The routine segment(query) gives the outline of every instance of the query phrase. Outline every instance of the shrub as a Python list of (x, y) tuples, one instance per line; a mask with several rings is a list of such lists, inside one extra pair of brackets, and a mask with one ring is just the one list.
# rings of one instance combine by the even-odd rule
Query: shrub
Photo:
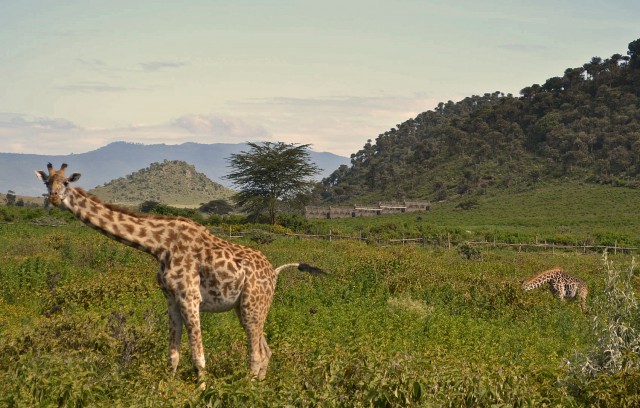
[(481, 252), (478, 248), (474, 247), (467, 242), (466, 242), (458, 246), (458, 251), (460, 255), (464, 258), (468, 260), (481, 260), (482, 256)]
[(259, 244), (268, 244), (274, 241), (275, 239), (275, 235), (269, 232), (263, 230), (257, 229), (255, 229), (251, 231), (249, 235), (251, 240)]
[[(633, 272), (635, 268), (635, 259), (626, 270), (622, 270), (609, 261), (605, 252), (603, 259), (605, 278), (604, 294), (593, 302), (592, 330), (595, 342), (587, 353), (576, 355), (573, 361), (569, 361), (570, 386), (577, 395), (582, 397), (587, 405), (612, 406), (637, 405), (640, 401), (640, 386), (638, 382), (640, 375), (640, 308), (632, 284)], [(613, 389), (612, 384), (616, 385)]]
[(479, 200), (475, 197), (473, 197), (460, 202), (456, 207), (457, 208), (464, 210), (470, 210), (479, 207)]

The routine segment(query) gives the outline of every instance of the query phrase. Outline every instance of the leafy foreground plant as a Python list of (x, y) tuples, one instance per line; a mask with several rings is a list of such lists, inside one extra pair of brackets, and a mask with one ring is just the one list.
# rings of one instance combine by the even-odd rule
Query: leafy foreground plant
[(634, 258), (627, 269), (622, 269), (609, 261), (606, 252), (603, 258), (605, 277), (604, 295), (596, 299), (593, 309), (592, 328), (595, 341), (592, 349), (584, 354), (577, 354), (573, 362), (570, 361), (570, 376), (569, 387), (579, 400), (587, 405), (606, 406), (640, 406), (640, 309), (632, 285), (633, 273), (636, 267)]
[[(464, 259), (456, 250), (433, 249), (415, 246), (381, 248), (349, 240), (323, 241), (278, 238), (271, 243), (257, 243), (246, 237), (238, 241), (257, 247), (277, 263), (299, 256), (321, 266), (331, 274), (318, 280), (308, 274), (290, 273), (280, 276), (264, 333), (274, 352), (272, 371), (264, 382), (251, 381), (246, 370), (247, 349), (244, 332), (233, 313), (203, 315), (204, 350), (209, 361), (207, 389), (200, 393), (196, 387), (196, 374), (187, 356), (173, 379), (166, 366), (167, 304), (154, 279), (154, 259), (73, 222), (63, 227), (39, 227), (26, 223), (0, 226), (0, 247), (6, 255), (0, 263), (0, 406), (19, 407), (44, 406), (136, 407), (140, 406), (365, 407), (394, 407), (581, 406), (557, 380), (566, 378), (561, 364), (577, 350), (586, 351), (591, 343), (588, 318), (574, 305), (554, 301), (549, 293), (529, 297), (516, 285), (519, 276), (560, 263), (569, 270), (578, 270), (590, 284), (602, 276), (600, 258), (591, 255), (519, 253), (511, 251), (483, 251), (481, 261)], [(602, 293), (602, 283), (594, 284), (594, 293)]]

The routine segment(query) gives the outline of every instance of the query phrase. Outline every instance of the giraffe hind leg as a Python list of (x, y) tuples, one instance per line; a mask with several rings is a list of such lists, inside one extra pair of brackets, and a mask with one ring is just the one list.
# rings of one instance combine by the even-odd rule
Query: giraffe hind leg
[(169, 330), (168, 364), (171, 370), (171, 375), (174, 376), (177, 370), (180, 357), (180, 347), (183, 324), (183, 318), (176, 304), (169, 300), (168, 302)]
[(252, 327), (246, 328), (248, 339), (250, 368), (251, 374), (259, 380), (265, 380), (267, 370), (270, 358), (272, 353), (263, 334), (263, 324), (256, 324)]
[(586, 296), (586, 294), (582, 295), (580, 295), (581, 304), (581, 308), (583, 313), (587, 313)]
[(263, 333), (264, 325), (267, 313), (265, 311), (251, 310), (246, 310), (252, 308), (239, 306), (236, 310), (238, 316), (247, 336), (249, 360), (251, 375), (259, 380), (263, 380), (265, 378), (269, 361), (272, 354)]
[(267, 343), (266, 339), (264, 335), (262, 335), (261, 340), (260, 346), (262, 358), (260, 365), (258, 376), (258, 380), (263, 380), (266, 376), (268, 366), (272, 353)]
[(197, 293), (185, 296), (185, 298), (180, 304), (180, 310), (187, 330), (193, 363), (197, 374), (198, 380), (201, 384), (202, 389), (205, 373), (205, 360), (202, 342), (199, 307), (200, 301), (200, 295), (198, 291)]

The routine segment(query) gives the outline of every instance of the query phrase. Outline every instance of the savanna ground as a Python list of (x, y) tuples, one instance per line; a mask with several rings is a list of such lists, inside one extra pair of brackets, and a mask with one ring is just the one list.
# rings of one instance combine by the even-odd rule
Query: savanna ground
[[(49, 214), (43, 227), (42, 212), (22, 208), (8, 223), (0, 224), (0, 400), (5, 406), (414, 406), (637, 406), (640, 401), (638, 355), (620, 346), (628, 364), (614, 371), (588, 375), (579, 369), (586, 356), (608, 339), (595, 323), (613, 302), (606, 278), (613, 267), (604, 264), (602, 254), (573, 252), (540, 253), (481, 249), (471, 257), (463, 244), (451, 249), (435, 246), (380, 247), (363, 242), (307, 240), (280, 237), (271, 242), (237, 241), (263, 251), (275, 265), (301, 260), (324, 268), (329, 276), (314, 276), (291, 270), (281, 273), (265, 331), (273, 356), (265, 382), (252, 381), (248, 375), (245, 336), (234, 313), (204, 314), (202, 321), (208, 380), (206, 390), (198, 392), (185, 334), (178, 374), (170, 379), (166, 365), (167, 333), (166, 303), (155, 282), (156, 264), (149, 256), (114, 242), (66, 216), (55, 214), (61, 225), (55, 227)], [(589, 315), (582, 314), (578, 302), (559, 302), (546, 288), (524, 293), (518, 281), (556, 265), (590, 284)], [(483, 202), (477, 211), (484, 220), (472, 218), (469, 212), (458, 212), (465, 223), (451, 229), (462, 234), (494, 224), (493, 230), (511, 233), (521, 227), (496, 224), (489, 216), (491, 205)], [(630, 271), (631, 254), (608, 254), (616, 269)], [(404, 217), (369, 222), (418, 229)], [(628, 226), (621, 232), (613, 226), (606, 236), (635, 236)], [(629, 317), (631, 329), (640, 327), (636, 304)], [(604, 228), (603, 215), (594, 214), (594, 229)], [(637, 271), (630, 273), (628, 282), (638, 291)], [(536, 228), (520, 220), (522, 229), (533, 235)], [(573, 235), (570, 218), (560, 233)], [(440, 220), (419, 220), (433, 230)], [(332, 228), (363, 230), (343, 223)]]

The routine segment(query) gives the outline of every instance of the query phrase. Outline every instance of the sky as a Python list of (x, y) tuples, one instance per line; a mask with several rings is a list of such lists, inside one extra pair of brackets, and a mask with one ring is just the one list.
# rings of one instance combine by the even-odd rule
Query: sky
[(441, 103), (497, 91), (518, 96), (522, 88), (562, 75), (567, 68), (582, 66), (596, 56), (607, 58), (616, 53), (626, 55), (629, 43), (640, 37), (640, 1), (636, 0), (490, 0), (367, 0), (280, 1), (164, 0), (0, 0), (0, 152), (56, 155), (87, 152), (118, 140), (148, 144), (275, 142), (310, 144), (313, 150), (349, 156), (391, 128)]

